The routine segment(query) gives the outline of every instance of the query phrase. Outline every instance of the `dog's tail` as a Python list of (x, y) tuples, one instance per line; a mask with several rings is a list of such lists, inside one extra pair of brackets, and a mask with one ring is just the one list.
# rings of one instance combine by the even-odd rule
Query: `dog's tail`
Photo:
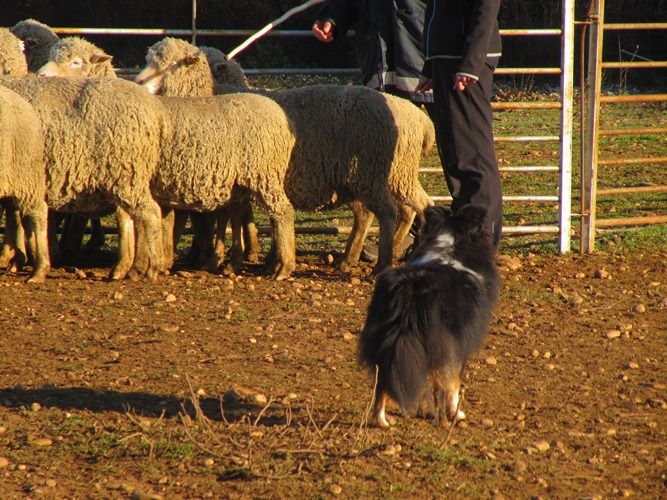
[(404, 276), (400, 269), (391, 269), (379, 275), (368, 312), (366, 323), (360, 337), (358, 354), (360, 363), (372, 370), (378, 366), (378, 394), (386, 393), (400, 406), (402, 411), (409, 411), (415, 407), (426, 383), (429, 366), (428, 355), (419, 332), (424, 331), (425, 320), (411, 286), (401, 286)]

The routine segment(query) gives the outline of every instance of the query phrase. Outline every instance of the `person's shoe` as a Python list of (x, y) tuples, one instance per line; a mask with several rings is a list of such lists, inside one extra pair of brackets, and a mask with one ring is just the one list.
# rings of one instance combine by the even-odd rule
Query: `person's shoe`
[(365, 262), (373, 262), (377, 261), (379, 253), (378, 246), (374, 244), (370, 243), (366, 243), (363, 247), (361, 252), (360, 259)]

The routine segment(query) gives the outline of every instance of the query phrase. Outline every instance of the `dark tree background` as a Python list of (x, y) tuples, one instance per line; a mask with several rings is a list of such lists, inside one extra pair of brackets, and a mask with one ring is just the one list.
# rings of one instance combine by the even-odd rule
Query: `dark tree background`
[[(171, 28), (187, 29), (191, 27), (192, 0), (0, 0), (0, 26), (11, 26), (24, 18), (34, 18), (51, 26), (62, 27)], [(326, 44), (317, 43), (312, 37), (302, 38), (266, 37), (240, 55), (239, 61), (246, 67), (355, 67), (353, 39)], [(305, 0), (197, 0), (197, 25), (199, 29), (258, 29)], [(625, 51), (653, 60), (667, 60), (667, 31), (608, 31), (605, 37), (605, 60), (612, 61), (631, 59)], [(560, 2), (540, 0), (503, 0), (499, 20), (502, 28), (554, 28), (560, 25)], [(560, 45), (557, 37), (504, 37), (504, 54), (501, 64), (505, 66), (552, 66), (558, 64)], [(667, 22), (667, 0), (606, 0), (606, 22)], [(114, 56), (114, 64), (118, 67), (142, 66), (147, 46), (162, 38), (147, 36), (86, 36)], [(198, 37), (198, 44), (215, 46), (227, 52), (242, 42), (244, 37)], [(282, 25), (281, 29), (309, 29), (317, 11), (315, 7), (294, 17)], [(664, 82), (666, 70), (634, 70), (630, 76), (632, 82)], [(585, 20), (589, 0), (579, 0), (575, 19)]]

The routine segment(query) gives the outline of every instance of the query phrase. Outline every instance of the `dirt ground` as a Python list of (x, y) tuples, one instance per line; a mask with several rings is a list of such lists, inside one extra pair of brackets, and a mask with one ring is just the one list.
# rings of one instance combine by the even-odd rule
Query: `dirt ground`
[(106, 268), (99, 266), (54, 270), (46, 284), (27, 285), (21, 276), (0, 273), (0, 494), (1, 498), (331, 498), (532, 498), (667, 498), (667, 248), (645, 252), (598, 253), (592, 256), (519, 253), (501, 260), (502, 294), (486, 344), (468, 365), (463, 406), (468, 418), (449, 429), (436, 429), (429, 420), (397, 416), (397, 425), (387, 432), (367, 423), (373, 380), (355, 364), (356, 342), (373, 285), (367, 263), (352, 275), (338, 274), (322, 254), (299, 255), (299, 268), (292, 280), (274, 283), (249, 264), (243, 276), (232, 279), (191, 270), (150, 282), (105, 282)]

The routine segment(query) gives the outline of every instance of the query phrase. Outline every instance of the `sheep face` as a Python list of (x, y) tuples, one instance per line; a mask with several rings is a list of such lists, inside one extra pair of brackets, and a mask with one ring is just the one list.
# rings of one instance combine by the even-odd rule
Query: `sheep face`
[(162, 88), (165, 76), (165, 70), (161, 70), (155, 63), (148, 63), (146, 67), (135, 77), (135, 82), (143, 86), (152, 94), (159, 94)]
[(136, 82), (146, 87), (151, 93), (169, 96), (208, 96), (213, 95), (213, 81), (206, 58), (202, 52), (196, 47), (182, 40), (168, 37), (149, 47), (146, 57), (146, 68), (135, 78)]
[(51, 49), (48, 62), (38, 71), (38, 75), (44, 77), (56, 76), (65, 77), (90, 77), (113, 76), (113, 69), (111, 62), (112, 57), (94, 45), (82, 39), (75, 37), (71, 37), (60, 40)]

